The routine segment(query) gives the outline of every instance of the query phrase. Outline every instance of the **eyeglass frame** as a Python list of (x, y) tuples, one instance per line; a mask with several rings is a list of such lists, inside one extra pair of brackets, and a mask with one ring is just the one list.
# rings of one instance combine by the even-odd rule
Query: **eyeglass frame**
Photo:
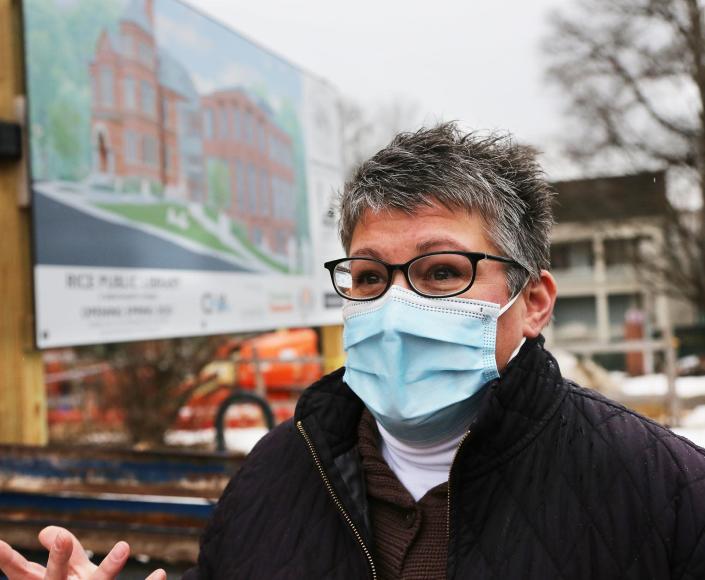
[[(359, 302), (377, 300), (386, 294), (393, 284), (394, 271), (398, 270), (402, 272), (409, 287), (418, 295), (429, 298), (447, 298), (457, 296), (466, 292), (473, 286), (477, 272), (477, 264), (484, 259), (521, 267), (522, 269), (527, 270), (525, 266), (510, 258), (479, 252), (468, 252), (450, 250), (446, 251), (438, 251), (420, 255), (413, 258), (405, 263), (399, 264), (389, 264), (376, 258), (365, 256), (351, 256), (326, 262), (322, 265), (329, 271), (334, 289), (338, 295), (347, 300)], [(409, 269), (414, 262), (427, 257), (437, 255), (450, 255), (462, 255), (470, 260), (473, 270), (472, 277), (468, 285), (463, 289), (450, 294), (438, 295), (426, 294), (417, 289), (409, 278)], [(335, 268), (338, 264), (355, 259), (362, 259), (375, 262), (385, 267), (388, 275), (387, 285), (380, 294), (372, 298), (352, 298), (341, 293), (335, 282)]]

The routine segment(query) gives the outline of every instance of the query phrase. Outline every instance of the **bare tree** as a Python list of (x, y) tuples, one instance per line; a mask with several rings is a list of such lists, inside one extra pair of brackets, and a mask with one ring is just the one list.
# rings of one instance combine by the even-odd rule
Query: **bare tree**
[(161, 444), (165, 433), (174, 423), (182, 406), (187, 402), (197, 389), (213, 377), (204, 377), (201, 371), (214, 357), (218, 339), (213, 337), (180, 338), (105, 345), (98, 354), (109, 361), (115, 371), (116, 403), (124, 412), (126, 429), (133, 444), (152, 446)]
[(418, 129), (421, 122), (420, 108), (416, 102), (404, 98), (398, 97), (374, 105), (364, 106), (360, 103), (351, 99), (342, 99), (340, 105), (343, 128), (344, 162), (347, 178), (358, 165), (384, 146), (398, 133), (402, 131), (413, 131)]
[(699, 0), (577, 0), (551, 17), (549, 34), (545, 43), (549, 79), (558, 85), (567, 99), (569, 116), (576, 122), (576, 132), (567, 145), (569, 156), (586, 164), (616, 162), (634, 168), (665, 168), (686, 183), (692, 198), (689, 211), (671, 202), (665, 220), (665, 243), (657, 251), (641, 257), (643, 266), (650, 271), (652, 281), (660, 280), (668, 293), (686, 300), (696, 308), (701, 318), (705, 319), (705, 124), (705, 25), (703, 7)]

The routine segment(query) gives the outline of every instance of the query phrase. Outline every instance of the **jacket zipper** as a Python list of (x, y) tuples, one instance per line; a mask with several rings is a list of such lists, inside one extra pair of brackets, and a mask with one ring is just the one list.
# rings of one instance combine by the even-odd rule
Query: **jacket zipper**
[(447, 492), (447, 537), (450, 545), (450, 530), (451, 508), (451, 487), (452, 471), (455, 464), (456, 459), (461, 448), (464, 443), (470, 434), (470, 430), (468, 430), (463, 436), (459, 442), (453, 457), (449, 471), (448, 479)]
[(336, 506), (349, 526), (362, 549), (369, 565), (372, 575), (373, 580), (377, 579), (376, 569), (370, 552), (348, 513), (334, 490), (326, 473), (321, 464), (318, 454), (300, 419), (296, 424), (297, 428), (306, 442), (316, 466), (328, 492)]

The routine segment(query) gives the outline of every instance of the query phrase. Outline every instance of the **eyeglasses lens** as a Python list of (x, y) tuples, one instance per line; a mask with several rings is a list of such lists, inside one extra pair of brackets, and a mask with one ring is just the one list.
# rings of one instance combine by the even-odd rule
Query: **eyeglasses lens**
[(409, 268), (409, 280), (416, 290), (425, 295), (432, 296), (447, 296), (465, 290), (470, 284), (473, 278), (473, 264), (466, 256), (455, 254), (436, 254), (422, 257), (414, 261)]
[(335, 267), (333, 279), (337, 290), (343, 295), (352, 299), (372, 299), (382, 294), (386, 290), (388, 279), (388, 273), (385, 266), (375, 261), (361, 258), (356, 258), (342, 262)]
[[(473, 280), (473, 263), (464, 255), (448, 253), (450, 254), (437, 254), (420, 257), (411, 263), (408, 270), (409, 280), (415, 290), (425, 296), (440, 297), (456, 294), (467, 289)], [(341, 295), (354, 300), (369, 300), (379, 297), (386, 291), (389, 281), (389, 274), (386, 266), (374, 260), (362, 258), (353, 258), (340, 263), (334, 268), (333, 279), (336, 288)]]

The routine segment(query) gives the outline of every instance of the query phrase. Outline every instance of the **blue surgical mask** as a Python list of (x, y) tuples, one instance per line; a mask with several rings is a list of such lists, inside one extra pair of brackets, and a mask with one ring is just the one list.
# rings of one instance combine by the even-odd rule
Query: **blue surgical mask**
[(377, 300), (366, 302), (347, 302), (343, 308), (344, 328), (344, 342), (347, 358), (344, 380), (360, 398), (375, 418), (388, 432), (399, 440), (414, 444), (430, 444), (460, 433), (468, 427), (479, 398), (475, 396), (486, 383), (499, 376), (495, 356), (497, 318), (512, 305), (518, 295), (502, 308), (496, 303), (460, 298), (427, 298), (397, 286), (392, 286), (388, 292)]

